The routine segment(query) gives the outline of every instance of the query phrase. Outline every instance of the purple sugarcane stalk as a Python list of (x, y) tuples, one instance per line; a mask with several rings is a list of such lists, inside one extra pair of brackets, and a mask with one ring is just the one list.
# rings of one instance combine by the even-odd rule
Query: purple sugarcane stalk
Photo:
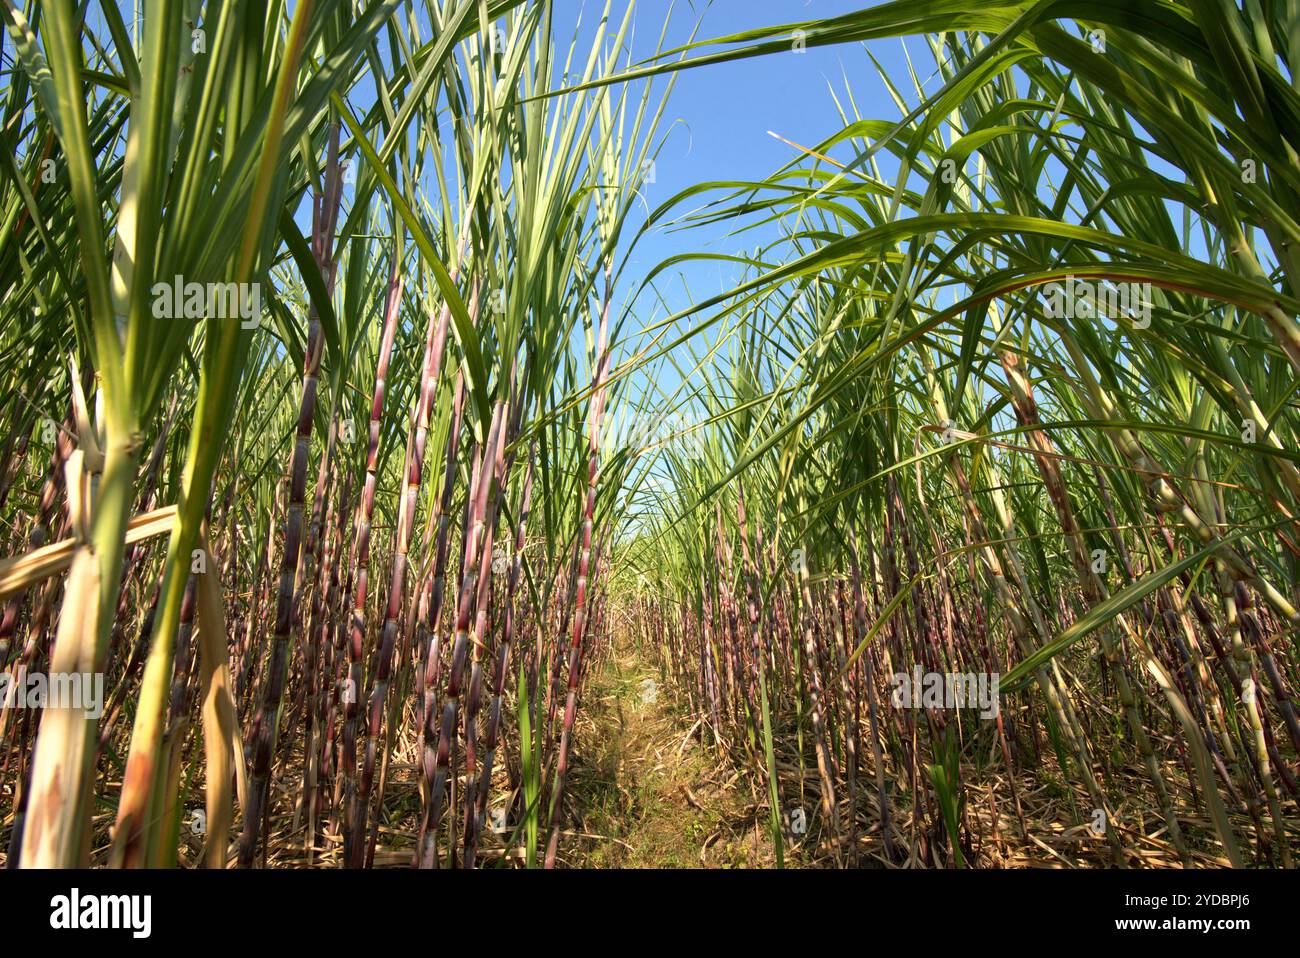
[(454, 488), (456, 456), (463, 419), (465, 392), (463, 373), (458, 372), (448, 433), (442, 490), (439, 504), (434, 566), (431, 579), (425, 591), (426, 604), (422, 609), (422, 620), (429, 636), (424, 665), (421, 714), (421, 771), (424, 777), (424, 792), (420, 832), (414, 864), (423, 868), (436, 867), (436, 830), (430, 829), (434, 809), (433, 794), (436, 779), (438, 731), (436, 703), (437, 689), (441, 676), (441, 643), (438, 629), (444, 601), (452, 503)]
[(450, 773), (451, 755), (459, 714), (459, 706), (470, 641), (470, 617), (476, 595), (478, 555), (489, 486), (490, 457), (498, 441), (498, 435), (502, 427), (499, 403), (491, 424), (487, 442), (476, 459), (468, 506), (470, 523), (465, 537), (462, 582), (456, 605), (456, 628), (440, 727), (429, 829), (435, 836), (440, 823), (442, 804)]
[[(494, 556), (495, 530), (513, 459), (506, 461), (505, 448), (517, 425), (517, 416), (510, 414), (510, 404), (498, 403), (494, 419), (500, 417), (505, 424), (500, 430), (493, 458), (493, 482), (496, 492), (481, 538), (475, 620), (473, 635), (471, 675), (465, 715), (466, 761), (466, 780), (463, 851), (463, 863), (465, 868), (473, 868), (481, 821), (477, 811), (477, 793), (474, 761), (477, 753), (477, 722), (480, 706), (482, 681), (480, 651), (485, 647), (490, 631), (488, 615)], [(513, 394), (513, 368), (509, 392)]]
[(376, 368), (376, 376), (369, 423), (366, 470), (355, 522), (355, 580), (348, 652), (348, 673), (342, 684), (339, 696), (344, 708), (344, 722), (340, 764), (340, 800), (344, 835), (345, 863), (352, 862), (352, 807), (355, 800), (356, 744), (365, 632), (365, 615), (369, 576), (371, 526), (375, 502), (380, 435), (387, 382), (388, 368), (400, 310), (402, 283), (397, 253), (395, 249)]
[[(324, 342), (319, 315), (314, 302), (309, 307), (308, 331), (304, 361), (303, 384), (296, 438), (290, 466), (290, 491), (271, 654), (260, 712), (254, 724), (253, 765), (237, 863), (243, 868), (252, 867), (259, 832), (268, 804), (270, 778), (279, 715), (287, 669), (296, 582), (300, 556), (308, 461), (317, 395), (318, 377)], [(339, 130), (337, 124), (330, 125), (324, 194), (318, 198), (313, 210), (313, 256), (328, 290), (332, 293), (335, 276), (332, 249), (342, 190), (342, 179), (339, 161)]]
[(550, 833), (544, 864), (545, 870), (554, 868), (558, 844), (563, 794), (570, 738), (576, 713), (576, 700), (581, 661), (581, 650), (586, 618), (586, 598), (599, 470), (599, 432), (603, 407), (603, 389), (609, 361), (607, 345), (608, 319), (612, 296), (612, 268), (607, 264), (605, 271), (605, 292), (597, 340), (597, 362), (590, 409), (588, 486), (585, 499), (574, 613), (569, 655), (569, 681), (556, 770), (555, 788), (552, 795)]
[[(510, 576), (508, 582), (501, 643), (498, 649), (493, 682), (493, 698), (485, 738), (485, 759), (479, 786), (477, 815), (480, 831), (486, 813), (495, 753), (501, 721), (503, 697), (515, 622), (514, 599), (521, 572), (527, 520), (529, 515), (535, 463), (534, 450), (530, 447), (528, 464), (521, 495), (521, 506), (516, 528)], [(520, 747), (530, 747), (528, 742)]]
[(399, 505), (388, 600), (380, 641), (374, 688), (369, 705), (366, 754), (358, 794), (356, 820), (353, 831), (353, 864), (359, 866), (360, 840), (366, 831), (369, 797), (374, 775), (378, 740), (390, 676), (391, 664), (404, 597), (411, 529), (414, 523), (423, 473), (423, 461), (431, 409), (436, 396), (450, 318), (450, 306), (444, 303), (435, 324), (431, 316), (427, 332), (421, 384), (413, 416), (404, 472), (406, 479), (403, 501)]

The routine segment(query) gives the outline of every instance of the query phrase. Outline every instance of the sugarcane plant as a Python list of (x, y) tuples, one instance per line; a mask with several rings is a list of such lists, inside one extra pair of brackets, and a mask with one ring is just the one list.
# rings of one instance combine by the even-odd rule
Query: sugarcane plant
[[(1300, 42), (1290, 5), (1192, 0), (1070, 8), (1027, 0), (898, 0), (842, 15), (670, 46), (667, 19), (650, 57), (636, 53), (634, 4), (606, 1), (578, 31), (554, 0), (305, 0), (263, 6), (167, 0), (131, 17), (119, 3), (0, 5), (0, 451), (0, 856), (8, 867), (542, 867), (582, 864), (592, 728), (584, 707), (590, 681), (629, 649), (659, 670), (680, 735), (749, 794), (772, 864), (957, 868), (1020, 865), (1293, 866), (1298, 848), (1300, 471), (1295, 415), (1300, 356), (1300, 100), (1293, 80)], [(927, 44), (905, 77), (877, 69), (894, 114), (864, 117), (853, 87), (833, 90), (839, 121), (811, 144), (775, 130), (789, 161), (762, 180), (701, 182), (667, 197), (653, 183), (677, 75), (729, 61), (916, 34)], [(665, 289), (700, 264), (734, 271), (719, 294)], [(652, 231), (688, 245), (641, 275), (632, 254)], [(689, 248), (705, 225), (751, 241), (746, 251)], [(60, 692), (32, 708), (25, 693), (34, 678)]]
[[(816, 854), (831, 862), (858, 854), (864, 830), (880, 862), (960, 866), (1006, 854), (978, 844), (1000, 829), (999, 801), (1026, 841), (1038, 827), (1019, 768), (1056, 768), (1078, 840), (1066, 861), (1094, 855), (1110, 865), (1141, 864), (1152, 846), (1131, 823), (1148, 807), (1164, 826), (1158, 854), (1176, 864), (1293, 864), (1297, 725), (1291, 695), (1297, 619), (1293, 430), (1296, 312), (1292, 258), (1295, 93), (1287, 77), (1296, 43), (1282, 12), (1184, 3), (1072, 25), (1056, 22), (1046, 4), (887, 4), (831, 21), (786, 25), (726, 38), (683, 62), (640, 68), (640, 75), (786, 50), (792, 29), (821, 44), (933, 30), (928, 43), (941, 89), (927, 93), (916, 70), (912, 100), (881, 70), (902, 119), (862, 119), (850, 91), (840, 103), (845, 127), (813, 145), (787, 141), (793, 161), (761, 183), (713, 185), (720, 198), (695, 214), (703, 184), (664, 204), (658, 215), (691, 221), (778, 221), (782, 239), (745, 257), (737, 286), (665, 319), (728, 344), (690, 388), (712, 454), (701, 462), (665, 457), (677, 504), (665, 510), (647, 564), (666, 546), (707, 557), (681, 566), (656, 616), (701, 722), (770, 784), (774, 842), (792, 806), (815, 811)], [(908, 705), (910, 675), (1000, 677), (995, 706), (973, 720), (944, 698)], [(816, 801), (762, 760), (776, 708), (777, 747), (802, 769), (811, 762)], [(858, 773), (868, 750), (875, 766), (875, 800), (862, 809)], [(757, 530), (773, 547), (766, 572), (747, 555)], [(1096, 689), (1112, 699), (1114, 722), (1097, 717)], [(740, 595), (765, 627), (748, 636)]]

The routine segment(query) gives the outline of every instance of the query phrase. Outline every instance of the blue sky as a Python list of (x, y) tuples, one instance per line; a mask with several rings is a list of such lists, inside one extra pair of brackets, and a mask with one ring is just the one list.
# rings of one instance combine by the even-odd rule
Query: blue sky
[[(798, 156), (792, 148), (769, 135), (769, 129), (801, 144), (812, 144), (842, 128), (830, 88), (843, 92), (846, 75), (865, 114), (897, 116), (862, 45), (850, 44), (712, 65), (680, 72), (660, 129), (669, 134), (655, 164), (655, 182), (643, 188), (651, 208), (700, 181), (730, 179), (759, 180)], [(668, 44), (686, 43), (699, 18), (698, 38), (711, 38), (758, 27), (838, 15), (871, 5), (860, 0), (718, 0), (707, 7), (663, 0), (641, 0), (635, 4), (633, 51), (637, 58), (653, 55), (665, 17), (672, 9)], [(731, 252), (754, 248), (757, 236), (726, 237), (723, 227), (704, 227), (685, 233), (649, 233), (637, 244), (628, 273), (643, 275), (667, 257), (688, 250)], [(714, 295), (735, 272), (713, 264), (688, 269), (693, 289), (698, 281), (700, 295)], [(602, 7), (593, 0), (562, 0), (556, 4), (556, 35), (562, 38), (564, 17), (573, 22), (585, 7), (588, 22)], [(901, 44), (895, 41), (872, 49), (887, 67), (906, 71)], [(685, 304), (675, 283), (662, 284), (675, 310)], [(916, 40), (916, 53), (923, 53), (923, 41)]]
[[(655, 161), (654, 182), (643, 186), (646, 205), (636, 212), (629, 236), (641, 225), (647, 211), (696, 183), (717, 180), (760, 180), (799, 157), (796, 151), (767, 132), (810, 146), (843, 129), (832, 89), (842, 97), (847, 83), (863, 116), (896, 119), (899, 115), (862, 44), (842, 44), (689, 69), (679, 72), (659, 129), (667, 138)], [(655, 0), (636, 0), (633, 16), (632, 57), (638, 61), (656, 54), (665, 18), (670, 18), (665, 44), (670, 47), (688, 43), (694, 30), (697, 41), (752, 29), (835, 16), (873, 5), (867, 0), (721, 0), (709, 4)], [(637, 241), (618, 292), (620, 299), (635, 292), (643, 277), (665, 259), (685, 252), (740, 253), (777, 237), (774, 225), (730, 237), (726, 226), (708, 225), (675, 232), (650, 231)], [(644, 295), (622, 333), (627, 346), (635, 343), (637, 331), (699, 300), (733, 287), (740, 269), (730, 264), (702, 262), (679, 265), (655, 281), (665, 303)], [(556, 0), (553, 31), (557, 44), (566, 45), (577, 22), (579, 49), (584, 52), (593, 37), (604, 0)], [(871, 51), (904, 91), (912, 88), (902, 42), (893, 40), (871, 44)], [(908, 47), (923, 78), (930, 57), (923, 38), (912, 38)], [(670, 392), (679, 382), (671, 368), (655, 370), (657, 386)], [(626, 10), (626, 3), (614, 2), (612, 33)], [(695, 196), (679, 208), (683, 214), (706, 200)], [(926, 89), (939, 86), (935, 77)]]

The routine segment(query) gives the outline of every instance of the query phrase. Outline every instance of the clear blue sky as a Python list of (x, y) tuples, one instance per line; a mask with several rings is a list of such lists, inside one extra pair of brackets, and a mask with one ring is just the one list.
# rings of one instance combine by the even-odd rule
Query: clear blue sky
[[(809, 146), (842, 129), (830, 88), (843, 93), (846, 77), (865, 116), (894, 118), (898, 115), (861, 44), (847, 44), (711, 65), (680, 72), (660, 129), (669, 133), (655, 165), (655, 181), (642, 189), (652, 208), (689, 186), (707, 180), (760, 180), (798, 156), (795, 150), (767, 134), (769, 130)], [(654, 54), (665, 17), (672, 11), (667, 43), (671, 46), (686, 43), (699, 19), (698, 40), (760, 27), (839, 15), (873, 5), (865, 0), (721, 0), (710, 4), (641, 0), (634, 6), (633, 56), (640, 59)], [(649, 233), (638, 244), (628, 270), (629, 277), (642, 276), (662, 260), (687, 250), (726, 252), (752, 251), (760, 238), (773, 238), (775, 231), (727, 238), (723, 227), (705, 227), (685, 233)], [(593, 0), (559, 0), (555, 15), (557, 41), (567, 37), (566, 27), (583, 17), (583, 35), (590, 36), (603, 3)], [(703, 296), (716, 294), (737, 272), (724, 266), (712, 264), (687, 269), (691, 288)], [(900, 41), (872, 45), (872, 52), (892, 72), (897, 67), (896, 81), (904, 90), (911, 88)], [(661, 285), (675, 311), (687, 304), (678, 284), (664, 281)], [(919, 68), (930, 59), (922, 39), (910, 41)], [(615, 2), (616, 16), (621, 16), (626, 4)]]
[[(849, 111), (846, 84), (863, 117), (894, 120), (901, 117), (865, 48), (857, 43), (800, 50), (679, 71), (658, 132), (667, 138), (655, 161), (654, 182), (642, 186), (647, 205), (637, 210), (624, 235), (635, 235), (648, 212), (682, 191), (701, 182), (725, 180), (760, 181), (801, 155), (768, 133), (811, 147), (844, 129), (836, 98)], [(712, 3), (635, 0), (631, 45), (633, 61), (655, 56), (666, 17), (670, 18), (665, 47), (715, 38), (752, 29), (831, 17), (871, 6), (876, 0), (716, 0)], [(639, 239), (616, 292), (620, 303), (637, 291), (643, 278), (665, 259), (688, 252), (748, 254), (780, 236), (775, 223), (737, 235), (726, 235), (734, 225), (703, 225), (685, 230), (648, 232)], [(742, 271), (738, 264), (703, 261), (678, 265), (655, 280), (663, 302), (642, 294), (624, 326), (618, 361), (646, 342), (637, 332), (703, 299), (734, 288)], [(576, 23), (579, 61), (591, 44), (605, 0), (556, 0), (553, 32), (556, 43), (566, 47)], [(673, 398), (682, 380), (669, 364), (638, 370), (626, 385), (632, 395)], [(913, 87), (902, 40), (872, 43), (870, 49), (898, 88), (911, 98)], [(924, 38), (907, 40), (911, 55), (928, 93), (940, 85)], [(691, 197), (674, 215), (680, 215), (726, 194)], [(614, 0), (610, 32), (615, 31), (626, 10), (626, 0)], [(689, 372), (692, 350), (682, 346), (673, 352), (678, 365)], [(606, 423), (616, 431), (630, 423), (630, 407), (624, 405), (616, 415), (624, 424)], [(892, 157), (881, 157), (882, 172), (893, 173)], [(703, 319), (703, 314), (678, 325), (674, 334)], [(706, 342), (690, 344), (697, 356), (709, 348)], [(720, 329), (714, 326), (706, 335), (710, 340)], [(668, 81), (656, 79), (657, 91)], [(700, 412), (684, 413), (692, 421)]]
[[(862, 44), (855, 43), (793, 51), (679, 71), (659, 131), (667, 137), (654, 166), (655, 181), (642, 187), (647, 205), (637, 210), (625, 236), (634, 235), (649, 211), (696, 183), (720, 180), (759, 181), (799, 157), (797, 150), (769, 135), (768, 130), (809, 147), (840, 131), (844, 126), (832, 90), (847, 110), (846, 83), (863, 117), (895, 120), (901, 116)], [(666, 17), (670, 23), (664, 42), (667, 49), (688, 43), (694, 30), (697, 42), (758, 28), (836, 16), (874, 5), (875, 0), (715, 0), (711, 3), (661, 0), (635, 0), (631, 45), (634, 61), (655, 55)], [(637, 332), (705, 298), (735, 287), (741, 271), (737, 264), (703, 261), (677, 265), (654, 281), (664, 303), (647, 292), (637, 302), (624, 326), (617, 362), (646, 341)], [(665, 259), (688, 252), (733, 254), (752, 251), (779, 237), (775, 223), (737, 235), (726, 235), (731, 226), (708, 225), (670, 232), (650, 231), (639, 239), (616, 292), (620, 302), (635, 293), (643, 278)], [(605, 0), (557, 0), (554, 15), (554, 41), (566, 47), (577, 23), (579, 52), (586, 54)], [(869, 47), (899, 89), (911, 98), (913, 89), (902, 40), (874, 42)], [(636, 372), (627, 387), (636, 395), (652, 389), (670, 397), (681, 383), (677, 372), (666, 363)], [(925, 39), (918, 37), (906, 41), (916, 68), (929, 93), (940, 86)], [(693, 197), (679, 207), (679, 215), (726, 194)], [(614, 0), (610, 33), (615, 32), (626, 10), (626, 0)], [(677, 363), (689, 371), (692, 359), (684, 346), (673, 352)], [(881, 157), (882, 171), (893, 172), (892, 157)], [(678, 325), (674, 334), (703, 319), (698, 316)], [(703, 341), (691, 344), (697, 355), (709, 348)], [(667, 80), (659, 78), (655, 89), (662, 89)]]

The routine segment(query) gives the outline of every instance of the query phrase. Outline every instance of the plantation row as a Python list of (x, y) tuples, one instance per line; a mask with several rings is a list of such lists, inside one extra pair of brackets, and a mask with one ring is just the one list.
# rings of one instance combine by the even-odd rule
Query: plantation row
[[(1285, 5), (1133, 5), (1070, 28), (1027, 4), (923, 3), (880, 7), (808, 27), (808, 45), (960, 27), (983, 35), (935, 34), (907, 92), (881, 70), (904, 121), (863, 119), (846, 93), (843, 129), (818, 144), (790, 144), (793, 164), (760, 184), (712, 184), (717, 199), (685, 221), (781, 222), (785, 238), (755, 252), (737, 290), (696, 304), (706, 374), (679, 399), (702, 411), (689, 448), (664, 452), (664, 521), (629, 547), (643, 583), (633, 586), (644, 641), (658, 646), (710, 740), (766, 786), (771, 834), (833, 864), (972, 865), (1293, 865), (1297, 848), (1297, 589), (1296, 352), (1297, 96), (1292, 70), (1300, 45)], [(748, 35), (718, 57), (782, 53), (789, 27)], [(943, 84), (933, 93), (923, 84), (933, 65)]]
[[(600, 638), (607, 595), (595, 586), (631, 458), (596, 459), (617, 317), (610, 319), (622, 226), (655, 126), (654, 101), (611, 88), (536, 99), (562, 57), (586, 80), (609, 75), (629, 29), (630, 11), (603, 22), (588, 50), (554, 48), (549, 4), (489, 3), (429, 3), (414, 20), (397, 4), (222, 5), (197, 44), (181, 4), (152, 9), (136, 38), (112, 5), (82, 24), (73, 4), (42, 4), (39, 21), (5, 11), (18, 67), (6, 92), (6, 126), (24, 147), (25, 165), (5, 193), (6, 514), (17, 559), (4, 567), (0, 656), (16, 690), (46, 673), (103, 674), (107, 700), (91, 711), (51, 697), (47, 708), (5, 708), (4, 808), (9, 863), (31, 866), (300, 863), (373, 864), (387, 798), (414, 808), (408, 838), (384, 847), (404, 864), (475, 863), (490, 809), (520, 826), (526, 864), (554, 864), (583, 651)], [(343, 96), (363, 74), (378, 92), (360, 116)], [(40, 181), (43, 157), (55, 157), (54, 182)]]
[[(144, 19), (59, 1), (6, 7), (0, 207), (0, 506), (10, 558), (0, 563), (0, 834), (8, 867), (454, 867), (582, 865), (583, 796), (569, 789), (584, 689), (615, 649), (636, 648), (662, 668), (683, 732), (753, 791), (776, 857), (839, 866), (1284, 866), (1300, 851), (1297, 574), (1300, 173), (1300, 38), (1290, 4), (1099, 5), (1094, 22), (1057, 21), (1053, 4), (908, 0), (633, 58), (633, 5), (606, 8), (581, 43), (549, 0), (303, 0), (293, 5), (153, 3)], [(903, 120), (861, 117), (851, 88), (837, 101), (843, 124), (763, 181), (703, 182), (653, 208), (641, 187), (659, 149), (677, 70), (911, 34), (925, 34), (930, 56), (905, 85), (878, 70)], [(628, 258), (646, 230), (719, 225), (762, 240), (752, 254), (685, 252), (635, 276)], [(712, 261), (743, 271), (734, 287), (661, 320), (659, 289), (681, 265)]]

